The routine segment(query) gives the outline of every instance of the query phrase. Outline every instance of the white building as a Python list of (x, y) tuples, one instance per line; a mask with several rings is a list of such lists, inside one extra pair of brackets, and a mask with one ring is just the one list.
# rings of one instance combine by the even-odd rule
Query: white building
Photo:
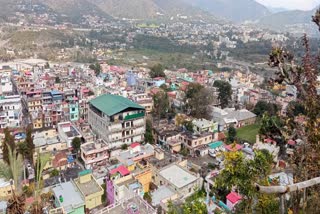
[(22, 118), (22, 112), (21, 97), (18, 95), (13, 95), (15, 96), (10, 96), (0, 97), (0, 129), (8, 127), (11, 128), (15, 128), (20, 127)]
[(0, 76), (0, 95), (11, 95), (13, 92), (13, 85), (9, 75), (6, 73), (1, 73)]
[(70, 122), (60, 122), (62, 123), (58, 123), (58, 131), (59, 137), (62, 142), (66, 142), (67, 143), (67, 147), (70, 148), (72, 147), (71, 143), (73, 139), (77, 137), (79, 138), (83, 137), (82, 136), (77, 128)]

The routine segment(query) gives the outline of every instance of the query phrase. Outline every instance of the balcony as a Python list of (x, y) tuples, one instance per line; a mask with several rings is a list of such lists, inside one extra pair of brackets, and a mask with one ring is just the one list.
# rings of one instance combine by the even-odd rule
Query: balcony
[(125, 116), (124, 120), (127, 121), (127, 120), (131, 120), (143, 117), (145, 116), (145, 112), (141, 112), (141, 113), (134, 114)]

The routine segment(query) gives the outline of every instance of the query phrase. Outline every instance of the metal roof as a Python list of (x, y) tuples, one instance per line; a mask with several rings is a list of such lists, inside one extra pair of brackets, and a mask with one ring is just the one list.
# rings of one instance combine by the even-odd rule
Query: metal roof
[(145, 108), (135, 103), (128, 99), (121, 96), (109, 94), (104, 94), (90, 101), (90, 104), (105, 114), (109, 116), (111, 116), (130, 108), (141, 110), (144, 110)]

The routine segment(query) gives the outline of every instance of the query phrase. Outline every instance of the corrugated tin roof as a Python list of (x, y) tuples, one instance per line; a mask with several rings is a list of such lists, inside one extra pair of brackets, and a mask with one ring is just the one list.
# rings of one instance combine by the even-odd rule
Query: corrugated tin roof
[(114, 115), (120, 112), (129, 108), (144, 110), (144, 107), (141, 106), (136, 103), (135, 103), (128, 99), (121, 96), (108, 94), (104, 94), (90, 101), (91, 104), (96, 108), (107, 115), (110, 116)]

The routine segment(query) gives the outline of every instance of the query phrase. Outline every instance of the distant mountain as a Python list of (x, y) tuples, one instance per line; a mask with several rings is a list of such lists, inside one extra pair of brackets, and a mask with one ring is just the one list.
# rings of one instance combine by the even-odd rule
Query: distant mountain
[(315, 14), (315, 8), (314, 10), (308, 11), (295, 10), (291, 11), (287, 11), (276, 13), (263, 17), (259, 20), (259, 24), (263, 26), (269, 27), (275, 29), (280, 29), (287, 25), (306, 24), (310, 24), (312, 19), (311, 17)]
[(189, 17), (204, 17), (208, 18), (209, 16), (214, 17), (208, 13), (203, 11), (200, 9), (187, 4), (182, 0), (87, 0), (89, 1), (97, 6), (106, 13), (114, 17), (119, 18), (139, 19), (143, 20), (150, 19), (175, 18), (178, 16)]
[(33, 1), (46, 6), (57, 13), (64, 15), (73, 19), (76, 19), (83, 16), (84, 15), (96, 15), (108, 17), (106, 16), (109, 16), (98, 7), (94, 4), (87, 0), (37, 0)]
[(269, 11), (272, 13), (276, 13), (288, 11), (288, 9), (280, 7), (268, 7)]
[(44, 12), (50, 13), (62, 18), (62, 20), (68, 20), (79, 21), (83, 15), (97, 15), (102, 16), (108, 18), (112, 18), (98, 7), (87, 0), (0, 0), (0, 20), (6, 20), (8, 16), (13, 16), (16, 12), (20, 12), (27, 13), (34, 12), (35, 8), (41, 8), (41, 11)]
[(225, 18), (235, 22), (241, 22), (249, 20), (253, 21), (270, 14), (270, 11), (266, 7), (259, 3), (254, 0), (182, 0), (185, 2), (196, 7), (198, 7), (211, 13), (216, 16)]
[(314, 10), (306, 11), (296, 10), (290, 11), (286, 11), (272, 14), (264, 17), (260, 19), (260, 20), (256, 23), (262, 27), (268, 28), (273, 30), (292, 33), (293, 35), (300, 36), (304, 34), (305, 32), (308, 36), (315, 37), (319, 37), (319, 33), (316, 28), (312, 22), (312, 17), (315, 13), (317, 9), (312, 9)]

